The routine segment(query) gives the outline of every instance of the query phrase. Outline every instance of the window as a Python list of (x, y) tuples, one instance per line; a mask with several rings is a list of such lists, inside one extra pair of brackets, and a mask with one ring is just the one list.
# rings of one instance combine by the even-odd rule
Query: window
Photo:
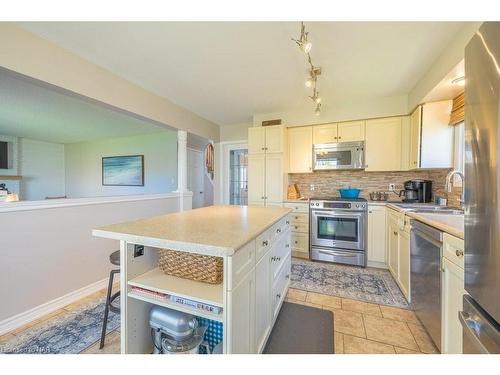
[[(465, 167), (465, 126), (463, 121), (454, 127), (454, 169), (464, 173)], [(462, 180), (459, 178), (454, 178), (453, 185), (457, 187), (462, 186)]]

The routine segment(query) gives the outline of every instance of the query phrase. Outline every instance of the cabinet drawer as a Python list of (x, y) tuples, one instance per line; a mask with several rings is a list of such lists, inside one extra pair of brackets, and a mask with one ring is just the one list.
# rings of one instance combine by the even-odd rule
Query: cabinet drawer
[(461, 239), (448, 234), (449, 233), (443, 233), (443, 256), (456, 265), (463, 269), (464, 267), (464, 241)]
[(308, 244), (309, 236), (310, 235), (303, 233), (296, 233), (292, 232), (291, 237), (292, 250), (299, 251), (303, 251), (308, 252), (309, 242)]
[(271, 248), (272, 244), (272, 239), (271, 241), (272, 235), (272, 231), (270, 230), (266, 230), (266, 231), (259, 235), (256, 239), (256, 263), (260, 260), (265, 253)]
[(309, 231), (309, 224), (307, 223), (296, 223), (291, 226), (291, 230), (295, 232), (306, 233), (310, 232)]
[(309, 211), (309, 202), (307, 201), (303, 201), (305, 202), (299, 202), (295, 203), (289, 202), (285, 202), (284, 205), (285, 207), (290, 208), (293, 210), (292, 214), (296, 212), (308, 213)]
[(228, 277), (228, 287), (230, 290), (234, 288), (238, 285), (240, 281), (244, 279), (245, 275), (255, 266), (255, 258), (256, 244), (255, 239), (243, 246), (243, 247), (236, 251), (234, 255), (228, 258), (228, 264), (229, 268)]
[(270, 237), (271, 241), (274, 241), (289, 229), (290, 225), (290, 219), (288, 215), (284, 218), (283, 218), (278, 222), (273, 225), (270, 229)]
[(276, 318), (279, 312), (282, 301), (285, 299), (288, 285), (290, 279), (291, 271), (291, 257), (289, 254), (284, 261), (284, 265), (281, 269), (276, 279), (273, 283), (272, 294), (273, 320)]
[(291, 224), (292, 226), (298, 224), (308, 224), (309, 222), (309, 215), (304, 213), (301, 213), (295, 212), (290, 214)]
[(277, 279), (278, 275), (280, 272), (285, 260), (291, 253), (291, 248), (290, 243), (291, 239), (290, 232), (283, 235), (274, 245), (270, 257), (272, 278), (273, 282)]

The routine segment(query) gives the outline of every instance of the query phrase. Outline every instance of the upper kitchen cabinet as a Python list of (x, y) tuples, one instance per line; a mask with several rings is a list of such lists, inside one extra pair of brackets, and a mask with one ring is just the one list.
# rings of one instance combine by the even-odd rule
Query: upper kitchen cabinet
[(351, 121), (347, 122), (325, 124), (313, 126), (313, 144), (333, 143), (346, 142), (363, 141), (365, 138), (365, 121)]
[(402, 150), (402, 117), (391, 117), (369, 120), (366, 121), (365, 139), (365, 157), (366, 171), (396, 171), (401, 170)]
[(338, 123), (332, 123), (328, 124), (317, 125), (313, 126), (313, 144), (335, 143), (339, 142), (338, 141)]
[(338, 125), (337, 142), (350, 142), (361, 141), (365, 140), (365, 121), (351, 121), (347, 122), (339, 123)]
[(288, 171), (290, 173), (308, 173), (312, 172), (312, 157), (313, 135), (313, 127), (309, 126), (305, 127), (300, 127), (288, 128), (288, 158), (289, 162)]
[(409, 143), (410, 147), (409, 154), (409, 169), (449, 168), (453, 167), (453, 127), (449, 126), (449, 122), (452, 103), (451, 99), (443, 101), (426, 103), (417, 107), (410, 117), (410, 122)]
[(249, 154), (267, 153), (272, 153), (283, 152), (285, 135), (285, 128), (281, 124), (276, 126), (260, 127), (252, 127), (248, 129), (248, 150)]

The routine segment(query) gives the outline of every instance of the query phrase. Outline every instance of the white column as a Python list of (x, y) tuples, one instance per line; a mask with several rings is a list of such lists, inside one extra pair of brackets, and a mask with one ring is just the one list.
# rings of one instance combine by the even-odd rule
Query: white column
[[(183, 130), (178, 130), (177, 136), (178, 150), (178, 155), (177, 159), (178, 165), (177, 188), (176, 192), (183, 194), (189, 192), (187, 188), (187, 132)], [(181, 211), (185, 208), (183, 203), (184, 199), (181, 195), (180, 200), (180, 209)]]

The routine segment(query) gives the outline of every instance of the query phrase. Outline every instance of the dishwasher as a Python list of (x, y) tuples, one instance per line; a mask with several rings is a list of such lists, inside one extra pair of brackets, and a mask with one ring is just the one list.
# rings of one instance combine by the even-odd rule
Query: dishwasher
[(441, 260), (443, 249), (443, 232), (413, 219), (411, 222), (410, 263), (411, 271), (411, 306), (431, 337), (439, 351), (441, 348)]

